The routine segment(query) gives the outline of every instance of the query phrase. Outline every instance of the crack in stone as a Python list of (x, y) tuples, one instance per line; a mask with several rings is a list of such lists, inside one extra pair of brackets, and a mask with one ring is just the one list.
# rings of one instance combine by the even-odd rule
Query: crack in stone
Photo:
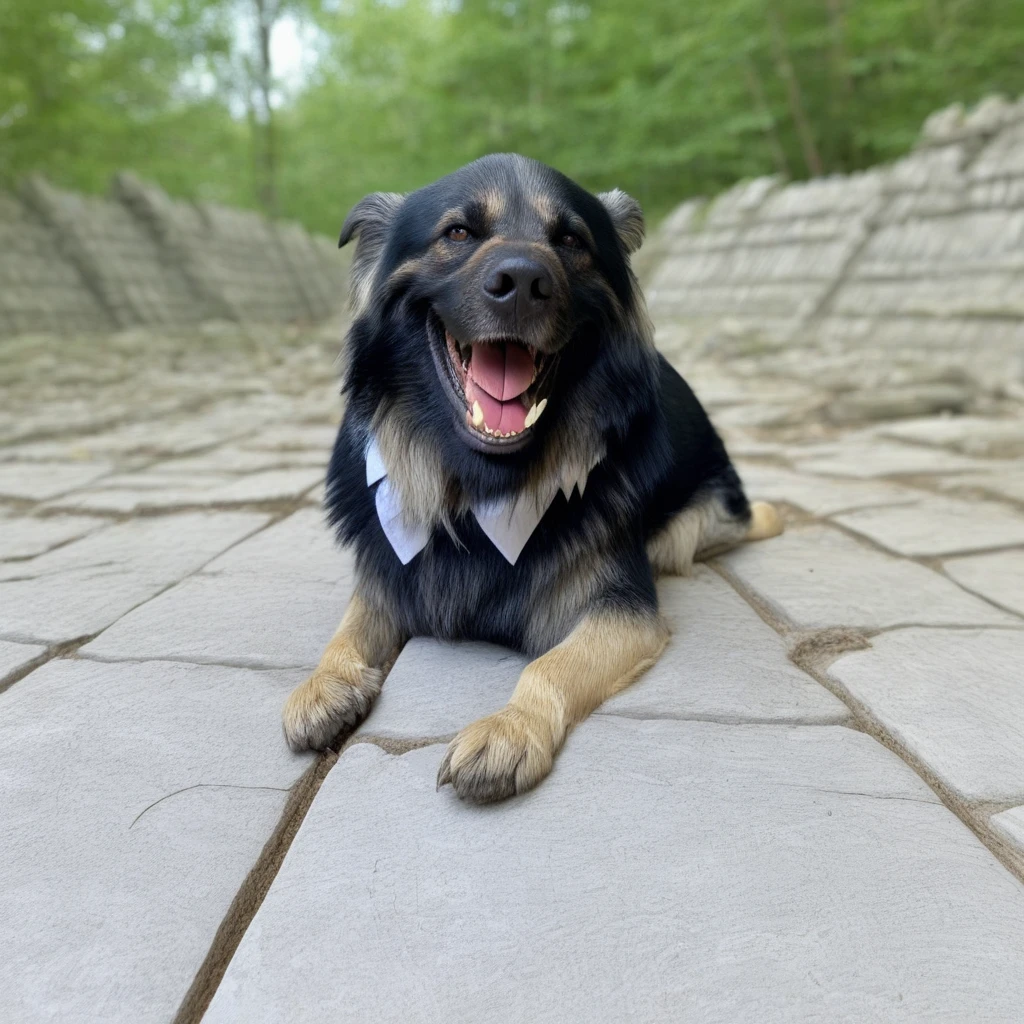
[[(216, 660), (167, 654), (135, 657), (99, 654), (87, 651), (80, 655), (81, 659), (106, 664), (145, 664), (151, 662), (165, 662), (198, 666), (221, 667), (259, 671), (312, 671), (316, 661), (303, 664), (273, 664), (247, 659), (236, 659)], [(106, 629), (110, 628), (116, 623), (112, 623)]]
[(791, 783), (780, 782), (776, 784), (783, 788), (792, 788), (832, 795), (847, 795), (877, 800), (911, 802), (932, 806), (940, 807), (944, 806), (941, 800), (936, 795), (931, 799), (916, 797), (889, 795), (834, 789)]
[[(47, 579), (62, 576), (73, 576), (86, 579), (107, 577), (132, 572), (130, 566), (125, 563), (112, 560), (108, 561), (77, 565), (63, 566), (30, 575), (12, 576), (0, 576), (0, 582), (24, 582)], [(106, 572), (98, 571), (106, 568), (112, 571)]]
[(356, 732), (343, 742), (339, 750), (339, 758), (348, 750), (355, 746), (362, 745), (373, 745), (392, 756), (401, 756), (414, 750), (430, 746), (450, 743), (455, 737), (457, 733), (428, 737), (403, 739), (375, 736), (371, 734), (363, 734)]
[[(73, 657), (80, 647), (94, 639), (97, 634), (91, 634), (68, 641), (56, 644), (47, 644), (43, 641), (34, 640), (28, 642), (35, 645), (43, 644), (47, 647), (43, 653), (0, 679), (0, 694), (29, 675), (38, 668), (52, 660), (62, 658)], [(24, 642), (19, 639), (12, 642)]]
[(129, 827), (130, 831), (149, 810), (165, 801), (183, 793), (202, 788), (247, 790), (262, 791), (290, 792), (290, 787), (256, 786), (250, 786), (238, 784), (220, 784), (201, 783), (182, 788), (159, 798), (143, 809), (133, 820)]
[(171, 1024), (199, 1024), (245, 932), (263, 901), (304, 818), (326, 775), (337, 762), (338, 756), (332, 751), (321, 753), (289, 792), (285, 808), (277, 825), (233, 900)]
[[(966, 826), (997, 861), (1020, 881), (1024, 881), (1024, 856), (994, 832), (984, 812), (962, 800), (938, 778), (927, 763), (919, 760), (875, 715), (870, 707), (853, 697), (846, 687), (834, 680), (823, 665), (812, 655), (797, 665), (848, 707), (852, 717), (849, 727), (858, 728), (896, 756), (935, 794), (938, 802)], [(754, 593), (718, 561), (709, 563), (759, 615), (784, 638), (793, 636), (792, 626), (774, 619)], [(999, 628), (1012, 631), (1020, 630), (1017, 626), (929, 626), (916, 628), (973, 630)], [(866, 638), (901, 628), (913, 628), (901, 625), (863, 633)], [(903, 556), (894, 556), (904, 561), (916, 562)]]
[(740, 717), (693, 714), (654, 714), (632, 713), (620, 711), (596, 711), (592, 715), (607, 718), (619, 718), (632, 721), (661, 721), (718, 725), (731, 727), (764, 726), (784, 728), (794, 727), (805, 728), (836, 727), (845, 727), (851, 716), (847, 708), (846, 714), (817, 720), (796, 718), (784, 719), (756, 716)]

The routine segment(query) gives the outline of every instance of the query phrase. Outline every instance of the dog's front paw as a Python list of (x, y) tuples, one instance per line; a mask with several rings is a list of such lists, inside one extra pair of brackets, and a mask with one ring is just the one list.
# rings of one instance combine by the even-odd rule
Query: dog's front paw
[(551, 771), (554, 752), (549, 730), (544, 723), (516, 708), (506, 707), (501, 711), (478, 721), (463, 729), (449, 745), (440, 766), (437, 779), (438, 787), (450, 783), (459, 797), (479, 803), (497, 801), (532, 788)]
[(381, 689), (383, 674), (381, 670), (354, 663), (332, 666), (330, 670), (319, 668), (289, 696), (283, 711), (284, 732), (289, 746), (298, 752), (308, 749), (324, 749), (344, 730), (354, 728), (365, 718)]

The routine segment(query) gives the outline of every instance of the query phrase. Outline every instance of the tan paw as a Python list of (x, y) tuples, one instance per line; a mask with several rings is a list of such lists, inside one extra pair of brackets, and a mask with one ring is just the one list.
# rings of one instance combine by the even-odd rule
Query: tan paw
[(746, 540), (753, 541), (768, 539), (779, 535), (783, 532), (784, 526), (781, 518), (774, 506), (765, 502), (756, 501), (751, 504), (751, 523), (746, 536)]
[(437, 781), (438, 787), (450, 783), (459, 797), (479, 803), (493, 802), (529, 790), (550, 772), (554, 753), (549, 737), (550, 733), (544, 723), (530, 718), (518, 708), (506, 707), (502, 711), (473, 723), (460, 732), (449, 745), (440, 766)]
[(333, 666), (330, 671), (319, 668), (289, 696), (283, 711), (284, 732), (289, 746), (297, 752), (309, 749), (323, 749), (344, 731), (353, 729), (365, 718), (381, 689), (383, 674), (381, 670), (355, 664), (348, 666)]

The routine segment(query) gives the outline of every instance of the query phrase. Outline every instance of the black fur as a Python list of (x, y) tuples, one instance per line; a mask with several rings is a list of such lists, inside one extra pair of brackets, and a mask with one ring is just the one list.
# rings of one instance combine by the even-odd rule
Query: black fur
[[(372, 275), (373, 286), (349, 333), (345, 390), (347, 406), (328, 470), (326, 507), (342, 543), (356, 545), (359, 579), (384, 603), (403, 634), (488, 640), (536, 654), (558, 642), (588, 608), (609, 607), (639, 614), (654, 613), (658, 602), (645, 542), (697, 497), (715, 491), (738, 521), (750, 516), (746, 499), (720, 439), (688, 385), (652, 347), (638, 288), (628, 263), (629, 244), (600, 200), (552, 169), (520, 157), (492, 155), (396, 202), (362, 203), (360, 216), (378, 216), (371, 226), (346, 222), (346, 236), (365, 230), (368, 248), (356, 254), (361, 274)], [(503, 245), (529, 245), (550, 255), (555, 271), (565, 277), (564, 307), (556, 317), (558, 337), (539, 337), (538, 346), (557, 357), (548, 408), (521, 449), (493, 453), (472, 448), (431, 355), (430, 321), (442, 309), (456, 309), (463, 318), (473, 300), (464, 278), (472, 250), (454, 256), (435, 232), (445, 213), (454, 208), (473, 228), (475, 246), (499, 234)], [(558, 494), (515, 565), (510, 565), (483, 534), (471, 513), (452, 511), (449, 529), (439, 521), (426, 548), (404, 567), (380, 529), (372, 489), (365, 484), (365, 447), (373, 424), (383, 413), (397, 418), (403, 429), (436, 451), (455, 498), (472, 501), (510, 495), (527, 486), (544, 456), (589, 438), (607, 451), (590, 475), (583, 497)], [(586, 253), (560, 251), (556, 241), (569, 229), (586, 238)], [(595, 587), (577, 586), (572, 574), (590, 572), (601, 576)], [(538, 608), (550, 609), (538, 622)]]

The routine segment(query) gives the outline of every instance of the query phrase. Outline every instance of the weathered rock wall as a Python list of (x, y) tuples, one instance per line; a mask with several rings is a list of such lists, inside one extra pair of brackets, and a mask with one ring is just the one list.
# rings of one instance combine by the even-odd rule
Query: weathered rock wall
[(172, 200), (163, 191), (126, 173), (116, 177), (109, 198), (86, 197), (59, 190), (40, 178), (29, 179), (17, 195), (0, 193), (0, 336), (33, 331), (75, 332), (126, 328), (141, 325), (186, 325), (212, 319), (262, 323), (321, 320), (342, 306), (346, 267), (331, 241), (312, 237), (296, 223), (272, 222), (256, 213)]
[(917, 148), (902, 161), (863, 173), (789, 184), (775, 177), (740, 184), (713, 201), (691, 200), (674, 213), (653, 243), (663, 254), (648, 273), (648, 297), (656, 320), (673, 323), (689, 345), (713, 344), (716, 337), (756, 336), (769, 343), (813, 337), (816, 343), (856, 350), (858, 341), (874, 349), (926, 345), (933, 351), (974, 351), (981, 363), (994, 353), (989, 373), (997, 373), (1005, 354), (1024, 351), (1024, 100), (1014, 104), (993, 97), (967, 113), (959, 105), (932, 116), (925, 125)]

